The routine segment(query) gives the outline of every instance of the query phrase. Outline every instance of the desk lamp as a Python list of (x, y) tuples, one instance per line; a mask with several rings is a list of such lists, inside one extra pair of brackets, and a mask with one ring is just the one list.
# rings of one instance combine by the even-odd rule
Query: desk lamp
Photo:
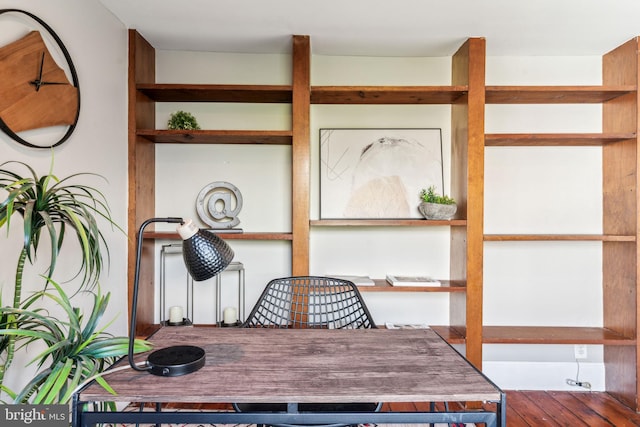
[(128, 358), (130, 366), (137, 371), (146, 371), (152, 374), (162, 376), (178, 376), (187, 374), (197, 371), (205, 365), (205, 350), (195, 346), (172, 346), (152, 352), (148, 357), (145, 365), (141, 367), (135, 364), (133, 357), (140, 269), (143, 235), (144, 230), (149, 224), (158, 222), (171, 223), (179, 223), (177, 230), (183, 241), (183, 258), (188, 271), (195, 281), (202, 281), (213, 277), (223, 271), (233, 259), (234, 253), (224, 240), (210, 232), (198, 229), (190, 219), (185, 221), (181, 218), (167, 217), (169, 218), (152, 218), (144, 221), (138, 232), (134, 285), (130, 321), (129, 346)]

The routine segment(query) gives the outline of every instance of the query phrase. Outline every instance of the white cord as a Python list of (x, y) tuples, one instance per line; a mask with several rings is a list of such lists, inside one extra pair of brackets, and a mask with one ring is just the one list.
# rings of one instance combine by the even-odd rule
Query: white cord
[(580, 360), (576, 359), (577, 369), (576, 378), (575, 380), (571, 379), (566, 379), (566, 383), (571, 386), (573, 386), (582, 387), (590, 390), (592, 385), (588, 382), (584, 381), (579, 381), (580, 365), (579, 361)]
[[(108, 374), (117, 372), (128, 369), (132, 369), (130, 365), (126, 365), (117, 368), (113, 368), (102, 372), (92, 376), (88, 378), (76, 387), (71, 394), (72, 395), (76, 394), (76, 393), (90, 382), (97, 378)], [(144, 366), (148, 362), (144, 361), (136, 364), (136, 366)]]

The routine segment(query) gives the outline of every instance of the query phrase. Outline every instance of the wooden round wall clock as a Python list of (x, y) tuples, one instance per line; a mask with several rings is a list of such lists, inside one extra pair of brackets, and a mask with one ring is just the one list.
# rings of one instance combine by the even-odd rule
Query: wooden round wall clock
[(7, 22), (24, 24), (28, 33), (7, 44), (0, 47), (0, 127), (4, 133), (23, 145), (34, 148), (50, 148), (60, 145), (70, 137), (74, 130), (78, 121), (80, 110), (80, 93), (77, 73), (67, 49), (57, 34), (44, 21), (33, 14), (19, 9), (0, 9), (0, 29)]

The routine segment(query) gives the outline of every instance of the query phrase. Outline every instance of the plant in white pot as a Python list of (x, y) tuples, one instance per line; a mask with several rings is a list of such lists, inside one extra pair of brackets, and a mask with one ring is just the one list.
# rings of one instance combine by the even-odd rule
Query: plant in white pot
[[(100, 323), (109, 300), (109, 294), (103, 296), (97, 283), (109, 251), (105, 239), (98, 225), (98, 218), (106, 220), (108, 224), (123, 231), (113, 222), (105, 196), (95, 188), (75, 182), (81, 177), (98, 175), (87, 173), (75, 174), (62, 179), (57, 178), (51, 171), (41, 177), (26, 163), (15, 161), (0, 163), (0, 229), (6, 227), (8, 235), (12, 217), (22, 217), (23, 244), (18, 255), (11, 306), (0, 302), (0, 391), (17, 403), (67, 403), (74, 389), (84, 381), (101, 373), (116, 357), (128, 354), (128, 337), (111, 337)], [(66, 291), (52, 279), (63, 248), (63, 241), (70, 238), (78, 241), (79, 250), (65, 252), (65, 256), (80, 256), (80, 269), (74, 279), (64, 284), (67, 288), (74, 282), (72, 296), (89, 291), (93, 297), (93, 304), (87, 315), (73, 305)], [(44, 343), (44, 350), (34, 355), (27, 354), (28, 361), (22, 365), (37, 365), (37, 374), (19, 391), (13, 391), (6, 386), (5, 379), (14, 361), (15, 352), (37, 342)], [(28, 260), (31, 265), (47, 240), (49, 244), (48, 268), (42, 278), (42, 289), (26, 298), (22, 296), (24, 271)], [(146, 351), (151, 347), (146, 341), (136, 340), (135, 351)], [(61, 309), (64, 314), (59, 318), (51, 315), (49, 308)], [(12, 169), (27, 171), (25, 176)]]
[(420, 193), (421, 202), (418, 207), (419, 210), (426, 219), (439, 220), (448, 220), (454, 217), (457, 210), (457, 206), (454, 199), (446, 195), (440, 195), (436, 193), (435, 186), (431, 186), (427, 189), (422, 189)]

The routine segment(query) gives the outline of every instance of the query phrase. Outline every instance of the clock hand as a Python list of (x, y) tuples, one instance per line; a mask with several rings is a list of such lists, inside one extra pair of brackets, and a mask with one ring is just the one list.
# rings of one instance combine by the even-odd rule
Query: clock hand
[(45, 53), (43, 51), (41, 58), (39, 68), (38, 76), (35, 80), (28, 82), (31, 84), (35, 86), (36, 91), (40, 90), (41, 86), (46, 85), (64, 85), (68, 83), (66, 82), (47, 82), (42, 80), (43, 68), (44, 61), (45, 57)]
[(39, 92), (40, 87), (42, 84), (42, 79), (41, 81), (43, 70), (43, 66), (45, 54), (46, 53), (42, 52), (41, 60), (40, 61), (39, 70), (37, 78), (33, 81), (29, 82), (29, 83), (34, 85), (37, 92), (38, 90)]

